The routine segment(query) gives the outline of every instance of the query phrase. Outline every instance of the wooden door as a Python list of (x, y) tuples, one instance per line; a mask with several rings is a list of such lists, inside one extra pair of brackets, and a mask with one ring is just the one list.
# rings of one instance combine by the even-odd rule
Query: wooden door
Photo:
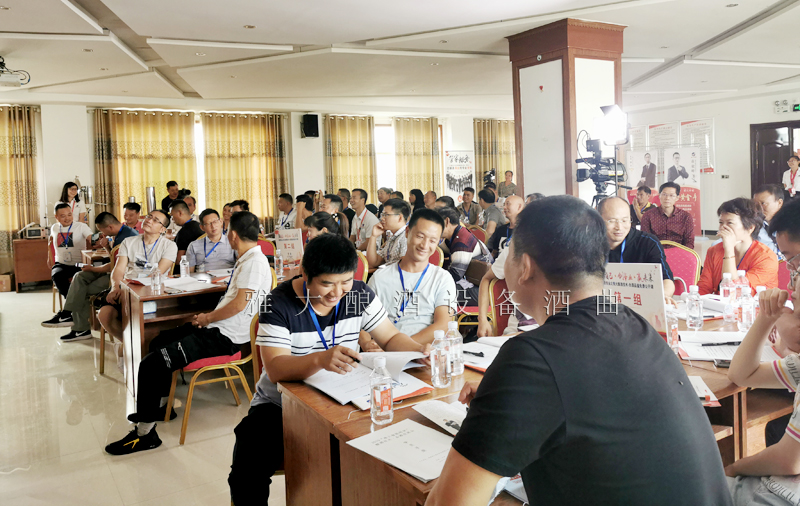
[(800, 121), (751, 125), (751, 192), (763, 184), (781, 184), (783, 172), (788, 171), (787, 160), (798, 146), (794, 146), (793, 135), (800, 126)]

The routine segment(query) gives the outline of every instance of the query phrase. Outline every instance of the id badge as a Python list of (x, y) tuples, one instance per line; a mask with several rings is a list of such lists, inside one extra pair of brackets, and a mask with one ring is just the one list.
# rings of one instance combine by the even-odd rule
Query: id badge
[(205, 273), (206, 271), (205, 264), (203, 263), (199, 264), (198, 264), (196, 268), (196, 272), (201, 273)]
[(144, 272), (140, 272), (138, 276), (140, 278), (149, 278), (152, 271), (157, 265), (158, 264), (147, 262), (144, 265)]
[(63, 254), (64, 262), (65, 263), (71, 263), (73, 262), (72, 253), (70, 250), (65, 248), (65, 250)]

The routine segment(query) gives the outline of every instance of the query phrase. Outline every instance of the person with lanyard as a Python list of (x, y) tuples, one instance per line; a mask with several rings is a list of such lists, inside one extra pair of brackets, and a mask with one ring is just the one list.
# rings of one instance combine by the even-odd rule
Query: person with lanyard
[[(366, 256), (370, 268), (376, 268), (381, 265), (398, 262), (406, 252), (407, 246), (406, 232), (408, 219), (411, 212), (411, 207), (407, 202), (397, 199), (389, 199), (384, 202), (379, 224), (373, 226), (366, 248)], [(382, 246), (378, 247), (378, 239), (386, 233), (386, 238)]]
[[(445, 223), (436, 211), (424, 209), (413, 214), (403, 233), (407, 241), (407, 249), (399, 261), (380, 266), (367, 283), (387, 310), (388, 317), (399, 330), (416, 341), (424, 344), (432, 343), (434, 330), (445, 330), (456, 310), (456, 285), (451, 275), (445, 270), (428, 262), (430, 257), (436, 251)], [(384, 212), (393, 204), (391, 200), (385, 203)]]
[(126, 239), (120, 243), (116, 262), (111, 274), (111, 288), (105, 299), (105, 306), (101, 308), (98, 314), (98, 318), (108, 333), (121, 341), (123, 331), (119, 301), (122, 291), (121, 284), (124, 279), (148, 278), (155, 267), (163, 274), (169, 273), (177, 258), (177, 247), (174, 242), (165, 238), (166, 229), (170, 222), (168, 213), (163, 210), (154, 210), (147, 215), (143, 224), (144, 234)]
[(730, 273), (734, 280), (738, 279), (737, 270), (744, 270), (751, 289), (751, 295), (755, 293), (756, 286), (763, 286), (769, 288), (778, 287), (778, 262), (776, 254), (765, 245), (756, 240), (764, 220), (760, 207), (754, 200), (741, 197), (723, 203), (717, 210), (719, 218), (719, 236), (722, 242), (712, 246), (708, 249), (698, 285), (700, 294), (718, 294), (723, 273)]
[(379, 219), (366, 208), (366, 203), (368, 196), (367, 192), (362, 189), (357, 188), (352, 191), (351, 205), (356, 214), (354, 219), (351, 223), (350, 234), (351, 240), (359, 251), (366, 251), (368, 245), (368, 241), (374, 226), (379, 223)]
[(764, 217), (764, 222), (757, 238), (758, 241), (768, 246), (771, 250), (775, 252), (779, 261), (786, 260), (778, 246), (775, 237), (768, 232), (769, 224), (778, 211), (781, 209), (784, 203), (784, 192), (780, 185), (776, 184), (766, 184), (757, 188), (754, 193), (753, 198), (761, 207)]
[(457, 208), (457, 209), (461, 215), (461, 221), (465, 223), (465, 225), (475, 225), (477, 222), (481, 211), (478, 206), (473, 201), (475, 194), (475, 189), (471, 187), (467, 187), (463, 189), (462, 202)]
[(179, 264), (182, 257), (188, 249), (189, 245), (200, 237), (203, 233), (200, 223), (192, 218), (192, 215), (186, 203), (182, 201), (176, 201), (173, 205), (170, 211), (171, 216), (174, 221), (180, 228), (175, 238), (175, 243), (178, 249), (178, 254), (176, 262), (176, 274), (179, 274)]
[(520, 213), (504, 269), (508, 289), (523, 312), (531, 315), (541, 326), (506, 340), (480, 382), (465, 382), (458, 400), (470, 406), (439, 475), (426, 500), (426, 506), (486, 506), (501, 477), (520, 476), (530, 505), (645, 505), (652, 506), (705, 505), (726, 506), (732, 504), (712, 427), (683, 366), (653, 327), (628, 307), (619, 304), (618, 311), (598, 311), (606, 302), (603, 291), (608, 244), (601, 216), (585, 202), (573, 196), (560, 195), (534, 201)]
[(444, 221), (444, 227), (442, 236), (450, 253), (450, 259), (444, 265), (458, 286), (457, 297), (459, 305), (474, 306), (478, 304), (479, 288), (466, 278), (466, 272), (472, 260), (482, 261), (491, 264), (494, 260), (486, 245), (479, 240), (466, 228), (461, 226), (459, 219), (459, 214), (453, 207), (443, 207), (436, 211)]
[(799, 191), (800, 193), (800, 178), (796, 178), (800, 164), (800, 156), (793, 155), (788, 159), (787, 163), (790, 168), (783, 173), (782, 180), (783, 188), (788, 194), (789, 198), (794, 198)]
[[(188, 364), (205, 358), (234, 355), (250, 342), (250, 324), (260, 305), (251, 303), (263, 294), (268, 294), (272, 284), (272, 277), (269, 263), (258, 244), (259, 220), (253, 213), (241, 212), (232, 216), (229, 235), (230, 244), (237, 252), (239, 257), (233, 270), (228, 288), (213, 311), (195, 315), (192, 322), (177, 328), (162, 331), (149, 344), (149, 353), (142, 358), (138, 369), (136, 411), (128, 416), (128, 420), (135, 423), (135, 427), (124, 437), (106, 446), (105, 451), (112, 455), (123, 455), (152, 449), (162, 445), (156, 430), (156, 422), (164, 420), (167, 416), (166, 409), (173, 371), (181, 370)], [(170, 420), (178, 415), (171, 411)]]
[(229, 229), (230, 220), (232, 215), (231, 207), (232, 207), (231, 203), (226, 203), (223, 208), (222, 215), (222, 234), (226, 236)]
[(632, 227), (629, 204), (623, 199), (619, 197), (607, 197), (600, 202), (597, 209), (606, 224), (606, 234), (610, 249), (608, 263), (651, 263), (660, 265), (662, 272), (662, 282), (666, 304), (676, 305), (672, 298), (675, 291), (674, 277), (668, 263), (662, 246), (657, 238), (651, 234), (639, 231)]
[(277, 204), (279, 215), (275, 227), (275, 231), (294, 228), (295, 222), (294, 198), (289, 193), (284, 193), (279, 196)]
[(282, 468), (284, 452), (281, 395), (277, 387), (278, 382), (300, 381), (322, 370), (344, 375), (350, 373), (361, 358), (357, 350), (359, 332), (364, 329), (384, 350), (429, 352), (429, 346), (420, 344), (401, 332), (391, 323), (381, 302), (366, 284), (353, 278), (359, 260), (355, 248), (349, 240), (339, 235), (328, 233), (319, 236), (309, 242), (302, 260), (302, 275), (286, 281), (271, 292), (262, 305), (256, 342), (264, 366), (248, 414), (234, 430), (236, 438), (229, 482), (232, 502), (238, 506), (267, 504), (270, 479), (277, 470)]
[(69, 204), (74, 219), (81, 223), (85, 223), (87, 210), (85, 205), (81, 202), (79, 196), (78, 198), (79, 189), (77, 184), (73, 182), (68, 182), (64, 184), (60, 198), (56, 205), (61, 204)]
[(516, 195), (512, 195), (505, 199), (503, 207), (503, 213), (508, 222), (497, 226), (494, 233), (488, 238), (487, 246), (491, 251), (495, 259), (503, 249), (507, 248), (513, 233), (514, 225), (519, 214), (525, 206), (523, 198)]
[(215, 209), (206, 209), (200, 215), (201, 226), (207, 237), (200, 238), (190, 243), (186, 253), (189, 263), (189, 272), (204, 272), (221, 269), (230, 269), (236, 261), (235, 254), (226, 235), (222, 233), (222, 221)]

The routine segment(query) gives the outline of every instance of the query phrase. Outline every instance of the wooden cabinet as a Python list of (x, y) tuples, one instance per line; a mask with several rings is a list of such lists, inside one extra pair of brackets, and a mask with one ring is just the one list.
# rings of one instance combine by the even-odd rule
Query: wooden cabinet
[(47, 247), (48, 243), (47, 239), (18, 239), (13, 241), (14, 265), (14, 270), (16, 287), (16, 291), (20, 292), (22, 283), (45, 281), (51, 280), (51, 271), (47, 264)]

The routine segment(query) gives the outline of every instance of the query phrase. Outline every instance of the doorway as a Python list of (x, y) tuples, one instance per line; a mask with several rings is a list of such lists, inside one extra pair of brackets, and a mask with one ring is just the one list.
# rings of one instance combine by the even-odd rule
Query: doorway
[(750, 126), (751, 136), (751, 192), (763, 184), (781, 184), (783, 174), (788, 168), (786, 162), (790, 156), (800, 148), (800, 121), (776, 122), (777, 123), (755, 124)]

